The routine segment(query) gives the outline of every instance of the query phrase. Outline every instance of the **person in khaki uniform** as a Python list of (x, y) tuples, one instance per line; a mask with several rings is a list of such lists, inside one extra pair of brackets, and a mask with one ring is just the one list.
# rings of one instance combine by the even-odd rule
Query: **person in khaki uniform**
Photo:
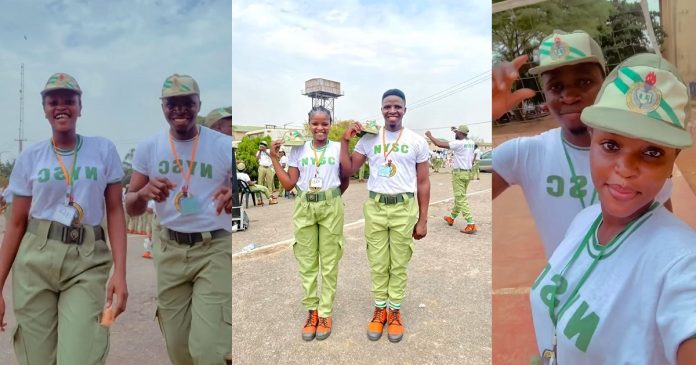
[[(309, 114), (309, 126), (313, 139), (305, 142), (302, 137), (292, 149), (288, 161), (289, 170), (285, 172), (278, 159), (280, 148), (284, 141), (280, 139), (273, 142), (270, 154), (276, 174), (284, 188), (289, 191), (296, 187), (298, 192), (293, 211), (294, 238), (293, 251), (298, 263), (304, 294), (302, 302), (308, 312), (308, 317), (303, 328), (302, 338), (307, 341), (314, 339), (323, 340), (330, 336), (332, 325), (332, 312), (337, 283), (338, 265), (343, 253), (343, 238), (344, 206), (341, 196), (348, 186), (348, 178), (340, 178), (340, 144), (329, 140), (328, 136), (332, 120), (331, 113), (325, 107), (313, 107)], [(319, 297), (317, 293), (317, 285), (318, 273), (321, 273), (322, 283)]]
[(223, 134), (230, 136), (232, 135), (232, 117), (231, 113), (224, 108), (217, 108), (213, 110), (206, 116), (204, 124), (209, 128), (213, 130), (217, 131)]
[(273, 166), (273, 162), (268, 152), (268, 145), (266, 141), (261, 141), (259, 145), (259, 149), (256, 155), (257, 162), (259, 163), (258, 172), (258, 183), (266, 186), (273, 195), (269, 203), (269, 205), (277, 204), (276, 191), (274, 183), (275, 172)]
[(137, 146), (133, 162), (134, 170), (126, 203), (128, 212), (133, 215), (144, 214), (149, 200), (155, 200), (155, 212), (160, 222), (159, 241), (155, 240), (153, 254), (157, 275), (157, 316), (171, 362), (175, 365), (208, 365), (223, 364), (231, 349), (231, 197), (231, 177), (232, 171), (231, 138), (196, 124), (196, 117), (201, 107), (199, 86), (191, 76), (174, 74), (165, 79), (161, 95), (162, 111), (170, 127)]
[(405, 95), (400, 89), (386, 90), (382, 97), (382, 112), (385, 124), (377, 133), (364, 135), (358, 142), (353, 153), (349, 154), (349, 140), (361, 132), (370, 130), (359, 123), (354, 123), (346, 130), (341, 141), (341, 175), (347, 178), (353, 175), (366, 160), (369, 164), (370, 172), (367, 185), (369, 196), (364, 205), (365, 227), (365, 237), (367, 244), (367, 254), (371, 271), (372, 289), (375, 305), (373, 317), (368, 326), (367, 335), (370, 340), (375, 341), (381, 338), (385, 323), (387, 324), (388, 339), (392, 342), (399, 342), (403, 337), (403, 327), (400, 308), (404, 298), (407, 280), (407, 267), (412, 255), (414, 246), (413, 239), (420, 240), (427, 235), (427, 222), (430, 193), (429, 168), (429, 148), (424, 138), (403, 126), (402, 119), (406, 112)]
[[(121, 180), (124, 174), (118, 154), (113, 143), (101, 137), (86, 137), (76, 133), (76, 123), (81, 114), (81, 90), (76, 80), (68, 74), (60, 73), (52, 75), (41, 93), (44, 112), (52, 130), (52, 138), (32, 145), (20, 154), (11, 175), (9, 189), (13, 195), (12, 213), (0, 252), (0, 293), (12, 268), (13, 305), (17, 322), (12, 338), (18, 364), (105, 364), (109, 344), (109, 326), (100, 326), (100, 321), (107, 325), (125, 309), (128, 296), (126, 282), (126, 232), (122, 200)], [(0, 298), (0, 330), (6, 330), (4, 299)], [(105, 229), (100, 225), (106, 213), (107, 220), (111, 251), (106, 242)], [(113, 263), (114, 273), (106, 284)]]

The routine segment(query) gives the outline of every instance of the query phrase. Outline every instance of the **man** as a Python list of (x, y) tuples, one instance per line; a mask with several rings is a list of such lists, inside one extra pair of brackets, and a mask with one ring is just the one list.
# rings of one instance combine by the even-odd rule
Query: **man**
[(157, 316), (171, 362), (176, 365), (223, 363), (224, 357), (230, 353), (231, 335), (231, 191), (232, 157), (230, 152), (231, 138), (196, 125), (196, 117), (201, 108), (199, 86), (191, 76), (174, 74), (166, 79), (162, 89), (162, 111), (170, 127), (137, 146), (133, 162), (134, 170), (126, 203), (129, 214), (140, 215), (145, 212), (148, 200), (155, 200), (155, 210), (161, 225), (159, 241), (152, 249), (157, 273), (158, 301)]
[[(256, 182), (250, 179), (249, 175), (244, 172), (246, 166), (242, 161), (237, 164), (237, 179), (243, 181), (248, 185), (251, 192), (254, 193), (261, 193), (265, 195), (267, 199), (271, 200), (271, 193), (266, 186), (256, 184)], [(263, 201), (261, 198), (258, 205), (263, 206)]]
[[(274, 170), (272, 166), (272, 161), (270, 156), (267, 151), (268, 146), (266, 141), (261, 141), (259, 145), (259, 149), (256, 155), (256, 159), (259, 163), (258, 174), (258, 181), (263, 185), (267, 187), (271, 193), (275, 193), (274, 180), (275, 174)], [(269, 205), (277, 204), (277, 200), (274, 194), (269, 203)]]
[[(381, 337), (385, 323), (388, 323), (388, 339), (392, 342), (399, 342), (404, 335), (400, 309), (404, 297), (407, 279), (407, 267), (412, 255), (413, 239), (419, 240), (427, 235), (427, 221), (430, 193), (429, 166), (428, 162), (429, 150), (425, 138), (402, 126), (402, 119), (406, 112), (404, 93), (396, 88), (385, 92), (382, 97), (382, 112), (385, 124), (378, 134), (367, 134), (360, 139), (353, 153), (349, 155), (349, 140), (364, 129), (360, 123), (354, 123), (346, 130), (341, 141), (341, 170), (343, 178), (349, 178), (368, 160), (370, 171), (368, 182), (369, 198), (364, 204), (365, 236), (367, 243), (367, 254), (371, 270), (372, 288), (375, 304), (374, 314), (367, 331), (368, 339), (375, 341)], [(417, 193), (417, 203), (413, 198)]]
[(231, 136), (232, 134), (232, 116), (230, 112), (228, 112), (226, 108), (215, 108), (206, 116), (204, 124), (211, 129), (219, 132), (226, 135)]
[[(589, 169), (589, 153), (590, 137), (587, 127), (580, 121), (580, 114), (587, 107), (593, 104), (605, 77), (605, 61), (601, 48), (585, 31), (568, 32), (556, 31), (544, 39), (539, 47), (540, 65), (529, 70), (530, 74), (541, 74), (542, 88), (551, 115), (561, 126), (533, 137), (516, 138), (503, 143), (494, 150), (493, 169), (493, 199), (513, 184), (521, 186), (544, 245), (546, 256), (550, 256), (561, 241), (572, 220), (581, 209), (598, 202)], [(513, 67), (519, 69), (526, 60), (526, 56), (517, 58), (514, 62), (493, 69), (493, 117), (497, 118), (525, 98), (532, 97), (535, 93), (527, 88), (510, 93), (511, 85), (518, 76)], [(660, 201), (666, 202), (671, 191), (671, 183), (667, 183), (660, 196)]]
[(454, 206), (449, 216), (442, 217), (448, 225), (452, 226), (457, 216), (461, 213), (468, 223), (460, 232), (468, 234), (473, 234), (477, 230), (471, 212), (466, 194), (470, 180), (474, 155), (474, 141), (468, 138), (469, 128), (465, 125), (461, 125), (457, 128), (452, 127), (452, 130), (455, 134), (455, 141), (449, 142), (440, 140), (433, 137), (430, 131), (426, 131), (426, 136), (430, 139), (432, 143), (441, 148), (450, 149), (454, 153), (453, 161), (452, 182), (454, 197)]
[(480, 161), (481, 153), (478, 145), (476, 143), (474, 146), (474, 160), (472, 170), (472, 181), (475, 177), (476, 180), (480, 180)]

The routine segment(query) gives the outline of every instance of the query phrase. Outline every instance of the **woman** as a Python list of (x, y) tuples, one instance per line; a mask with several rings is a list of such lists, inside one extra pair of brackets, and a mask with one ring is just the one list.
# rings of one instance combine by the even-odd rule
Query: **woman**
[[(11, 216), (0, 252), (0, 291), (13, 267), (13, 305), (17, 322), (13, 338), (15, 353), (20, 364), (104, 364), (108, 350), (109, 322), (125, 309), (127, 297), (125, 270), (126, 238), (121, 183), (123, 172), (118, 154), (112, 142), (100, 137), (85, 137), (76, 133), (76, 122), (81, 113), (81, 91), (76, 80), (66, 73), (52, 75), (41, 93), (44, 113), (52, 129), (52, 137), (28, 147), (17, 159), (10, 180), (10, 189), (14, 195)], [(112, 253), (107, 245), (104, 229), (100, 225), (106, 211)], [(6, 309), (4, 299), (0, 297), (0, 329), (4, 331), (7, 324), (2, 320)], [(113, 260), (114, 273), (106, 286)], [(99, 326), (102, 318), (106, 326)], [(112, 308), (114, 293), (117, 298)]]
[[(332, 306), (335, 295), (339, 262), (343, 252), (343, 237), (344, 205), (340, 196), (348, 188), (348, 179), (341, 179), (339, 168), (340, 143), (329, 141), (328, 137), (332, 120), (330, 112), (322, 106), (312, 108), (309, 114), (309, 126), (313, 139), (300, 146), (292, 148), (288, 161), (289, 170), (285, 172), (278, 159), (282, 138), (273, 142), (271, 152), (272, 163), (277, 176), (287, 192), (297, 187), (293, 218), (295, 243), (293, 249), (298, 264), (304, 292), (303, 304), (309, 312), (302, 336), (305, 341), (326, 339), (331, 333), (331, 324)], [(320, 270), (322, 278), (322, 287), (317, 297), (317, 274)]]
[(582, 111), (582, 120), (591, 130), (590, 160), (592, 179), (602, 203), (586, 208), (578, 214), (569, 228), (564, 239), (533, 286), (530, 295), (538, 348), (546, 364), (693, 364), (696, 353), (696, 233), (654, 200), (672, 171), (675, 160), (681, 149), (692, 145), (692, 139), (688, 129), (689, 115), (687, 90), (676, 69), (665, 60), (655, 54), (641, 54), (630, 58), (616, 68), (604, 81), (596, 103)]

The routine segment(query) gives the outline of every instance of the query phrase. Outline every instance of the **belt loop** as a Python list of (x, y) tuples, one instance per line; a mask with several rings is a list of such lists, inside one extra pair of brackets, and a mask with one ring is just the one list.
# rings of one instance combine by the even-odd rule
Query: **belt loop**
[(202, 238), (202, 244), (207, 245), (209, 245), (212, 239), (212, 237), (211, 232), (207, 231), (205, 232), (201, 232)]
[(160, 238), (159, 242), (160, 242), (161, 251), (164, 252), (166, 251), (168, 245), (168, 241), (171, 239), (169, 233), (170, 232), (168, 228), (164, 227), (160, 230)]
[(380, 202), (381, 194), (377, 193), (375, 193), (375, 197), (374, 200), (377, 204), (378, 203)]
[(51, 225), (51, 221), (43, 220), (37, 220), (33, 219), (29, 221), (34, 223), (34, 232), (39, 239), (40, 244), (39, 245), (39, 250), (43, 250), (47, 244), (49, 232)]

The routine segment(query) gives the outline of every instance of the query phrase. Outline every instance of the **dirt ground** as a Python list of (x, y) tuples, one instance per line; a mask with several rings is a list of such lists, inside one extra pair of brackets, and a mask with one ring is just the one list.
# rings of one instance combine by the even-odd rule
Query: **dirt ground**
[[(529, 304), (529, 292), (531, 285), (543, 268), (546, 263), (540, 237), (536, 230), (522, 191), (517, 186), (508, 189), (493, 201), (493, 205), (492, 300), (492, 332), (493, 365), (514, 364), (530, 364), (537, 356), (536, 344)], [(672, 202), (675, 214), (696, 229), (696, 217), (693, 213), (696, 208), (696, 198), (680, 168), (692, 175), (696, 172), (696, 150), (692, 148), (682, 152), (674, 170)], [(511, 123), (498, 127), (494, 127), (493, 134), (494, 146), (517, 136), (534, 135), (555, 127), (555, 122), (548, 117), (543, 119), (521, 123)]]

